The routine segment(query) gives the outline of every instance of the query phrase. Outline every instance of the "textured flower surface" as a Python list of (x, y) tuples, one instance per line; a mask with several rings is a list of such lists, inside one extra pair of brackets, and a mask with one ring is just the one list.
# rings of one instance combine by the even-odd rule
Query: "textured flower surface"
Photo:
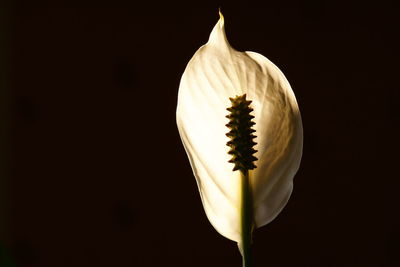
[(283, 73), (265, 57), (255, 52), (238, 52), (230, 46), (226, 37), (224, 26), (224, 18), (220, 14), (220, 19), (214, 27), (206, 44), (199, 48), (188, 64), (181, 79), (178, 96), (177, 113), (176, 113), (178, 129), (196, 179), (201, 198), (207, 217), (215, 229), (226, 238), (239, 242), (241, 234), (240, 219), (240, 171), (233, 171), (233, 164), (229, 162), (230, 158), (226, 125), (229, 121), (226, 117), (231, 103), (229, 98), (246, 94), (251, 103), (255, 134), (256, 168), (249, 175), (252, 198), (254, 227), (258, 228), (272, 221), (280, 212), (287, 203), (293, 188), (293, 178), (299, 167), (302, 153), (303, 137), (301, 117), (295, 96)]

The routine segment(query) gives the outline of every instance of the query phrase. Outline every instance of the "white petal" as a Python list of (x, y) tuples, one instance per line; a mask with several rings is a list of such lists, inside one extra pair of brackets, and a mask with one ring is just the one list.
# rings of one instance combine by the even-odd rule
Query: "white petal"
[(286, 204), (292, 191), (293, 185), (293, 178), (299, 167), (302, 154), (303, 138), (303, 132), (301, 118), (298, 106), (293, 92), (288, 82), (283, 74), (275, 65), (262, 55), (252, 52), (244, 52), (257, 63), (260, 69), (253, 70), (256, 77), (253, 82), (248, 82), (249, 88), (254, 88), (253, 97), (248, 91), (249, 99), (253, 100), (253, 104), (255, 115), (256, 142), (258, 143), (256, 156), (259, 160), (256, 162), (257, 168), (253, 171), (252, 184), (256, 226), (260, 227), (270, 222), (276, 217)]
[(257, 151), (256, 156), (259, 160), (255, 163), (258, 167), (251, 173), (251, 181), (253, 192), (256, 227), (262, 226), (275, 218), (285, 205), (292, 191), (292, 180), (299, 166), (302, 150), (302, 127), (300, 114), (294, 94), (282, 72), (266, 58), (254, 52), (238, 52), (231, 47), (226, 38), (222, 15), (210, 35), (208, 43), (200, 48), (189, 62), (181, 79), (178, 96), (177, 121), (179, 132), (187, 153), (198, 185), (204, 208), (210, 222), (219, 233), (234, 241), (240, 241), (240, 204), (239, 171), (232, 172), (233, 164), (227, 163), (229, 159), (226, 134), (228, 130), (225, 125), (228, 121), (226, 108), (230, 106), (229, 98), (246, 93), (254, 108)]

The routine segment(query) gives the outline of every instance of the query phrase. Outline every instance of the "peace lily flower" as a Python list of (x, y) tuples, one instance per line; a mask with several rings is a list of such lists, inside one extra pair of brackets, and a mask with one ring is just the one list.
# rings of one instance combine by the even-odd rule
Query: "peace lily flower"
[[(237, 242), (243, 255), (251, 240), (252, 229), (258, 228), (271, 222), (281, 211), (287, 203), (293, 188), (293, 178), (299, 167), (302, 153), (303, 135), (301, 117), (294, 93), (284, 75), (275, 65), (262, 55), (254, 52), (238, 52), (230, 46), (226, 37), (222, 13), (211, 33), (208, 42), (199, 48), (187, 65), (180, 82), (176, 117), (178, 129), (195, 177), (206, 214), (213, 227), (223, 236)], [(241, 145), (246, 148), (240, 150)]]

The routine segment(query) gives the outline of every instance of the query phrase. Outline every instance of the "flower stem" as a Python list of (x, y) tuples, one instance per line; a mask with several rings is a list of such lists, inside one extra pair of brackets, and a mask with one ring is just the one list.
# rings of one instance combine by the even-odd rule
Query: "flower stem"
[(249, 179), (249, 170), (242, 170), (241, 173), (241, 226), (242, 234), (241, 238), (242, 260), (242, 267), (252, 267), (251, 248), (252, 232), (253, 224), (252, 197)]

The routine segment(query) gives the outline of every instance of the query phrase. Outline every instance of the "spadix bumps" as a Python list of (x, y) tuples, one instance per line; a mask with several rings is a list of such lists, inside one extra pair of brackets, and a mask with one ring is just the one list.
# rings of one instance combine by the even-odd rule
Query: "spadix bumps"
[(257, 151), (253, 148), (256, 144), (253, 140), (256, 136), (252, 133), (256, 132), (252, 127), (255, 123), (251, 120), (255, 117), (249, 113), (254, 110), (250, 107), (251, 101), (246, 100), (246, 95), (242, 96), (238, 96), (234, 98), (230, 98), (232, 105), (228, 110), (230, 114), (226, 116), (230, 121), (226, 126), (231, 130), (226, 135), (232, 139), (226, 143), (231, 148), (228, 154), (232, 155), (232, 159), (228, 161), (235, 164), (234, 165), (233, 171), (239, 170), (244, 172), (255, 168), (257, 166), (253, 163), (258, 159), (252, 155)]
[[(224, 22), (222, 16), (211, 32), (208, 42), (197, 51), (188, 64), (181, 79), (178, 96), (177, 113), (177, 126), (197, 183), (205, 211), (210, 222), (219, 233), (232, 240), (240, 243), (242, 231), (240, 221), (241, 187), (239, 170), (243, 167), (249, 169), (249, 180), (253, 211), (252, 215), (253, 225), (257, 228), (269, 223), (277, 216), (286, 204), (291, 194), (293, 186), (293, 178), (298, 169), (302, 155), (303, 133), (300, 112), (293, 92), (283, 73), (265, 57), (255, 52), (238, 52), (230, 46), (225, 35)], [(230, 114), (226, 109), (232, 107), (231, 99), (245, 94), (247, 99), (242, 101), (252, 101), (248, 108), (253, 110), (248, 113), (247, 136), (245, 149), (246, 166), (234, 165), (238, 156), (232, 152), (232, 146), (241, 147), (240, 143), (235, 143), (234, 128), (230, 129), (225, 126), (230, 120), (225, 117)]]

